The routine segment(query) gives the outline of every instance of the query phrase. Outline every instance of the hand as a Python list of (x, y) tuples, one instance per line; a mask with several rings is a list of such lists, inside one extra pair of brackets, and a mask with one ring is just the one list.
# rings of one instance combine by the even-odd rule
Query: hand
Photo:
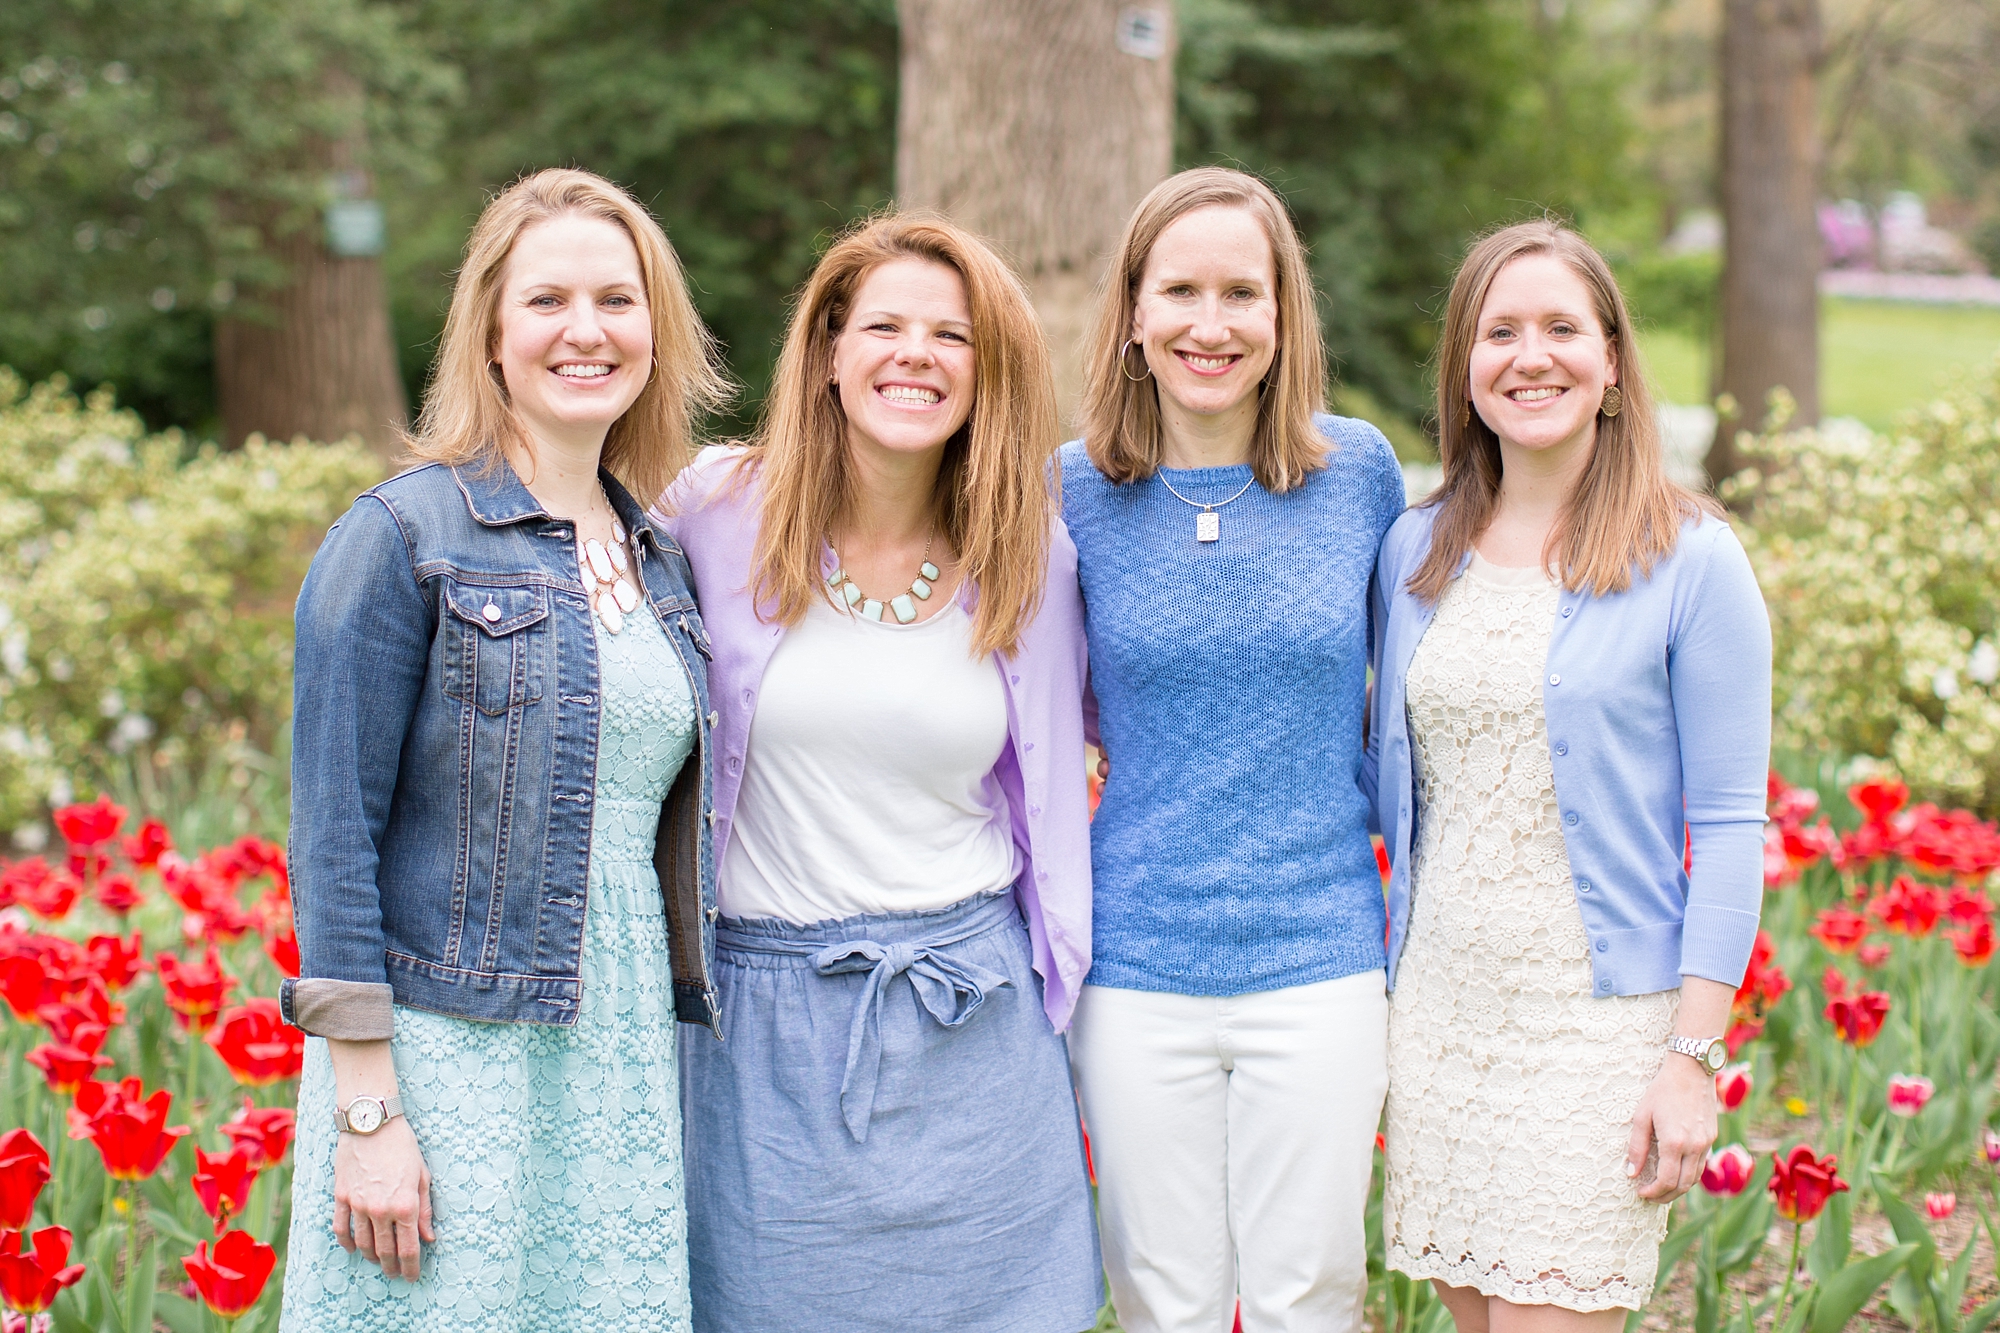
[(359, 1251), (366, 1260), (380, 1264), (385, 1276), (416, 1281), (421, 1266), (421, 1242), (434, 1242), (429, 1173), (407, 1117), (397, 1115), (372, 1135), (340, 1134), (334, 1161), (335, 1182), (332, 1227), (336, 1241), (347, 1251)]
[(1697, 1184), (1718, 1130), (1713, 1076), (1698, 1062), (1682, 1054), (1668, 1052), (1663, 1067), (1642, 1098), (1632, 1120), (1626, 1174), (1638, 1180), (1654, 1143), (1658, 1145), (1658, 1164), (1653, 1180), (1638, 1184), (1638, 1196), (1664, 1204), (1678, 1198)]
[(1110, 773), (1110, 762), (1107, 754), (1101, 752), (1096, 764), (1096, 776), (1101, 780), (1108, 780)]

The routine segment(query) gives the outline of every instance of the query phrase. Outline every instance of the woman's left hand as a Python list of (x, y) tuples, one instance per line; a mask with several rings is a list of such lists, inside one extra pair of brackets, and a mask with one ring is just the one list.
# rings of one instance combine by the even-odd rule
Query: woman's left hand
[[(1715, 1141), (1715, 1078), (1697, 1061), (1671, 1051), (1632, 1116), (1632, 1138), (1625, 1150), (1625, 1174), (1639, 1182), (1639, 1198), (1668, 1204), (1695, 1187)], [(1654, 1143), (1659, 1143), (1660, 1161), (1651, 1181), (1641, 1178)]]

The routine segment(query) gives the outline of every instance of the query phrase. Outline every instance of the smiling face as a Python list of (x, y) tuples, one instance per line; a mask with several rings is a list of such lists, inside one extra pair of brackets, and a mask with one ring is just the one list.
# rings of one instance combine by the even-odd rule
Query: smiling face
[(1617, 379), (1616, 355), (1585, 282), (1568, 264), (1550, 254), (1529, 254), (1508, 262), (1494, 277), (1479, 313), (1470, 360), (1470, 388), (1474, 409), (1506, 446), (1537, 452), (1589, 450), (1595, 439), (1596, 422), (1606, 388)]
[(531, 435), (545, 442), (588, 448), (600, 447), (608, 430), (636, 400), (650, 377), (653, 345), (652, 324), (637, 249), (624, 229), (608, 220), (568, 214), (527, 228), (514, 243), (499, 296), (494, 360), (500, 365), (514, 410)]
[(1204, 417), (1247, 411), (1254, 415), (1258, 390), (1277, 353), (1278, 307), (1273, 249), (1261, 223), (1243, 208), (1219, 205), (1191, 210), (1164, 228), (1148, 253), (1134, 305), (1131, 338), (1142, 350), (1163, 397), (1162, 407)]
[(924, 259), (904, 258), (880, 264), (862, 278), (853, 295), (846, 324), (833, 343), (831, 375), (848, 423), (849, 447), (861, 453), (919, 454), (940, 449), (964, 425), (973, 407), (976, 384), (971, 318), (964, 280), (953, 267)]

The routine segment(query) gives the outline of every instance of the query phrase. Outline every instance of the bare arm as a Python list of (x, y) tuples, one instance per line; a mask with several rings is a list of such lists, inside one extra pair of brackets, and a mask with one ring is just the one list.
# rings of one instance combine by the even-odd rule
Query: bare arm
[[(421, 1242), (436, 1241), (432, 1225), (429, 1172), (407, 1117), (397, 1116), (371, 1135), (341, 1133), (335, 1153), (333, 1231), (339, 1245), (381, 1265), (384, 1275), (414, 1281), (420, 1272)], [(328, 1040), (335, 1077), (337, 1106), (345, 1107), (357, 1096), (387, 1098), (398, 1093), (390, 1040), (352, 1041)]]
[[(1645, 1093), (1632, 1119), (1626, 1174), (1638, 1179), (1655, 1140), (1660, 1154), (1655, 1177), (1637, 1188), (1640, 1197), (1664, 1203), (1683, 1195), (1698, 1182), (1708, 1153), (1717, 1135), (1717, 1114), (1713, 1076), (1695, 1059), (1669, 1051), (1659, 1074)], [(1675, 1035), (1704, 1040), (1721, 1036), (1727, 1028), (1735, 988), (1691, 974), (1683, 978)]]

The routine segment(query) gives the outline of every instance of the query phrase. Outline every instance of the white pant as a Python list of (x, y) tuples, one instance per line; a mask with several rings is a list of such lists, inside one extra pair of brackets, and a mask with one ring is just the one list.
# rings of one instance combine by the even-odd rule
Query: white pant
[(1098, 1181), (1102, 1244), (1116, 1314), (1127, 1333), (1228, 1333), (1239, 1293), (1244, 1333), (1348, 1333), (1361, 1328), (1367, 1284), (1365, 1222), (1374, 1143), (1386, 1089), (1387, 998), (1382, 970), (1308, 985), (1219, 999), (1085, 985), (1068, 1040)]

